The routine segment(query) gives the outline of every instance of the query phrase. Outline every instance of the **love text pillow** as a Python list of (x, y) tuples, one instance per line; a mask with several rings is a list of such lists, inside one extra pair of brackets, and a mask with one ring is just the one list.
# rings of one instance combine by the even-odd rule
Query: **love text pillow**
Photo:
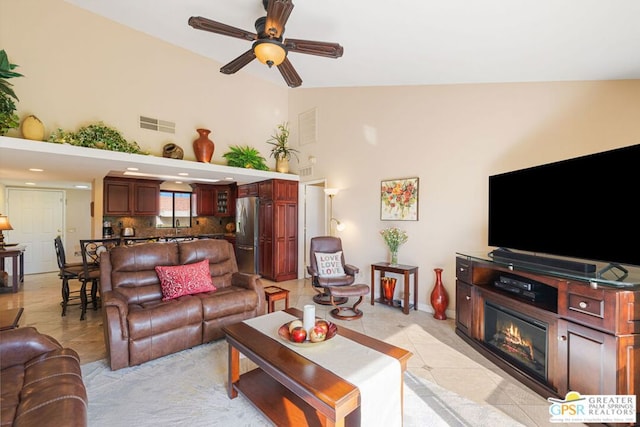
[(342, 256), (342, 250), (334, 253), (324, 253), (316, 252), (315, 254), (319, 275), (321, 277), (334, 277), (343, 276), (345, 273), (342, 264), (341, 260)]
[(216, 290), (216, 288), (213, 284), (209, 271), (209, 263), (206, 259), (196, 263), (177, 266), (156, 266), (155, 269), (160, 280), (162, 291), (164, 301), (176, 298), (181, 296)]

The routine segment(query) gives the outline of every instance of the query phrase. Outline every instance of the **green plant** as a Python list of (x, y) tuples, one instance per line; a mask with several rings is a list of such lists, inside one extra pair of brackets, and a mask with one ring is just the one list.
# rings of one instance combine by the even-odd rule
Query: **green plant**
[(380, 231), (380, 233), (391, 252), (397, 252), (400, 245), (404, 244), (408, 239), (408, 234), (403, 230), (399, 229), (396, 227), (391, 227)]
[(19, 118), (15, 113), (16, 108), (15, 104), (11, 98), (12, 98), (18, 101), (18, 98), (12, 88), (13, 85), (6, 80), (17, 77), (22, 77), (23, 75), (14, 71), (13, 70), (18, 66), (9, 62), (8, 57), (5, 50), (0, 50), (0, 135), (5, 135), (10, 129), (19, 127)]
[(119, 131), (100, 122), (80, 128), (77, 132), (67, 132), (60, 128), (56, 131), (52, 132), (49, 138), (49, 142), (60, 143), (66, 143), (77, 146), (129, 153), (142, 154), (149, 154), (142, 150), (135, 141), (130, 142), (125, 139)]
[(269, 170), (268, 166), (265, 163), (265, 158), (261, 155), (259, 151), (252, 147), (246, 146), (230, 146), (228, 152), (222, 156), (226, 158), (228, 166), (247, 168), (259, 170)]
[(266, 142), (273, 146), (270, 156), (276, 159), (276, 160), (283, 159), (289, 160), (292, 155), (298, 159), (297, 153), (299, 153), (299, 151), (295, 149), (288, 146), (288, 138), (290, 132), (288, 128), (288, 125), (285, 121), (285, 123), (278, 125), (276, 133)]
[(15, 114), (16, 107), (12, 99), (7, 95), (3, 92), (0, 92), (0, 135), (4, 135), (11, 129), (19, 127), (19, 118), (17, 114)]
[(12, 84), (7, 81), (7, 79), (18, 77), (22, 77), (23, 75), (19, 73), (13, 71), (18, 65), (10, 63), (6, 54), (5, 50), (0, 50), (0, 92), (1, 92), (15, 99), (15, 100), (19, 100), (12, 88), (11, 89)]

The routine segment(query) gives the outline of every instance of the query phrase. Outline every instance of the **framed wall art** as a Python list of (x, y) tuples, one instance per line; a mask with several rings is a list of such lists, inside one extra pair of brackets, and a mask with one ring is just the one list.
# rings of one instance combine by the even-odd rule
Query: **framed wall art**
[(386, 180), (381, 181), (381, 189), (380, 193), (381, 207), (381, 220), (385, 220), (418, 221), (418, 194), (419, 178), (415, 178), (406, 178)]

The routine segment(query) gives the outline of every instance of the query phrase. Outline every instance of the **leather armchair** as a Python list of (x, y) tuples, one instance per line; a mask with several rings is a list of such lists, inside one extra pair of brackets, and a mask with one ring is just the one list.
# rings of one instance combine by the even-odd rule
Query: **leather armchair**
[[(329, 287), (340, 286), (348, 286), (354, 283), (356, 274), (359, 272), (359, 268), (345, 262), (341, 239), (337, 237), (327, 236), (318, 236), (312, 238), (310, 242), (310, 264), (307, 268), (308, 273), (312, 279), (312, 285), (317, 294), (313, 298), (314, 302), (323, 305), (331, 305)], [(330, 254), (339, 252), (342, 251), (340, 260), (344, 274), (339, 276), (325, 277), (321, 276), (319, 267), (317, 262), (316, 253)], [(342, 304), (346, 302), (348, 298), (344, 297), (334, 298), (335, 304)]]
[(2, 390), (0, 413), (2, 426), (87, 426), (87, 394), (82, 378), (79, 356), (73, 349), (62, 347), (53, 337), (42, 334), (32, 327), (24, 327), (0, 332), (0, 382)]

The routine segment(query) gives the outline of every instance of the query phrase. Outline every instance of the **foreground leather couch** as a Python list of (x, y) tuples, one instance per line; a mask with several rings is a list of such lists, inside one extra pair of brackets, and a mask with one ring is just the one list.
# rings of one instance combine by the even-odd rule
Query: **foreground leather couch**
[[(265, 310), (265, 297), (263, 287), (258, 275), (239, 273), (233, 247), (227, 240), (213, 239), (203, 239), (180, 242), (145, 243), (138, 245), (116, 247), (101, 255), (100, 268), (100, 289), (104, 321), (105, 343), (112, 370), (135, 365), (224, 337), (222, 328), (226, 325), (264, 314)], [(162, 287), (155, 266), (189, 266), (207, 259), (209, 272), (215, 291), (201, 292), (166, 300), (166, 288)]]
[(2, 426), (35, 426), (39, 427), (52, 426), (87, 426), (87, 396), (81, 373), (79, 356), (74, 350), (62, 347), (54, 338), (40, 333), (33, 327), (24, 327), (0, 332), (0, 369), (1, 405), (0, 410)]

